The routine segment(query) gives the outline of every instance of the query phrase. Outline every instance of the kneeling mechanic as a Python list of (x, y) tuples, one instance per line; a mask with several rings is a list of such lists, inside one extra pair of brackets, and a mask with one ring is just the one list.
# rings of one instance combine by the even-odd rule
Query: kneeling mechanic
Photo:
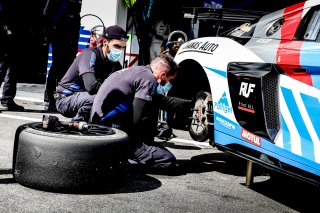
[(120, 27), (116, 25), (106, 28), (104, 34), (103, 47), (93, 47), (85, 49), (74, 61), (62, 79), (58, 84), (55, 95), (57, 111), (66, 117), (73, 118), (74, 121), (88, 121), (92, 104), (96, 94), (102, 83), (110, 74), (122, 68), (119, 60), (123, 54), (126, 45), (127, 37), (126, 32)]
[(174, 79), (177, 74), (177, 65), (170, 56), (161, 56), (152, 60), (149, 66), (138, 66), (132, 67), (115, 72), (106, 79), (101, 86), (96, 96), (93, 104), (90, 118), (90, 122), (115, 127), (123, 130), (129, 134), (132, 157), (139, 163), (156, 168), (173, 168), (176, 164), (176, 158), (169, 150), (154, 141), (156, 130), (159, 108), (166, 110), (183, 110), (190, 111), (192, 104), (190, 100), (168, 97), (156, 93), (158, 85), (164, 85)]

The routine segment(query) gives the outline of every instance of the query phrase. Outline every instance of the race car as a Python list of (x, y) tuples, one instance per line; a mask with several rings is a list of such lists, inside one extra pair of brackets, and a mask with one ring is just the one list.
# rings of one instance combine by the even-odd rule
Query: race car
[(205, 141), (209, 138), (212, 143), (221, 150), (230, 152), (273, 169), (315, 184), (320, 185), (320, 57), (320, 0), (309, 0), (263, 16), (255, 23), (245, 23), (235, 29), (224, 37), (206, 37), (190, 40), (181, 46), (175, 57), (181, 69), (172, 88), (171, 95), (185, 98), (197, 97), (189, 131), (192, 137), (198, 141)]

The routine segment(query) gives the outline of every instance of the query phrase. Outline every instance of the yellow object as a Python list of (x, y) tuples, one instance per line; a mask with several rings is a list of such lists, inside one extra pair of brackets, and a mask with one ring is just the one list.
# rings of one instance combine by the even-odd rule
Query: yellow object
[(131, 7), (133, 6), (136, 1), (137, 0), (122, 0), (122, 1), (126, 6), (130, 8)]

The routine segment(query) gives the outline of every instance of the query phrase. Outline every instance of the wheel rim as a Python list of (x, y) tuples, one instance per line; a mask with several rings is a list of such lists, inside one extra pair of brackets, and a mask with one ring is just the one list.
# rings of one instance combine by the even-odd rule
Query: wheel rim
[(207, 102), (209, 102), (205, 99), (198, 99), (195, 104), (195, 106), (192, 117), (191, 127), (192, 131), (196, 134), (200, 134), (204, 131), (207, 131), (207, 127), (208, 123), (206, 114), (207, 110)]

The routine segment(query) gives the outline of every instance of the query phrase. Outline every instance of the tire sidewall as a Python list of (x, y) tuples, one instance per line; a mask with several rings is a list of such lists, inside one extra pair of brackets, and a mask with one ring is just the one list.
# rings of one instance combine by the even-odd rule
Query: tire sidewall
[(103, 184), (114, 170), (117, 167), (122, 163), (127, 161), (128, 151), (128, 137), (126, 133), (115, 128), (115, 134), (94, 136), (65, 134), (57, 132), (49, 132), (45, 130), (34, 128), (35, 123), (29, 123), (21, 126), (17, 129), (14, 147), (13, 168), (13, 174), (15, 179), (21, 184), (36, 189), (52, 191), (76, 191), (80, 189), (86, 189)]

